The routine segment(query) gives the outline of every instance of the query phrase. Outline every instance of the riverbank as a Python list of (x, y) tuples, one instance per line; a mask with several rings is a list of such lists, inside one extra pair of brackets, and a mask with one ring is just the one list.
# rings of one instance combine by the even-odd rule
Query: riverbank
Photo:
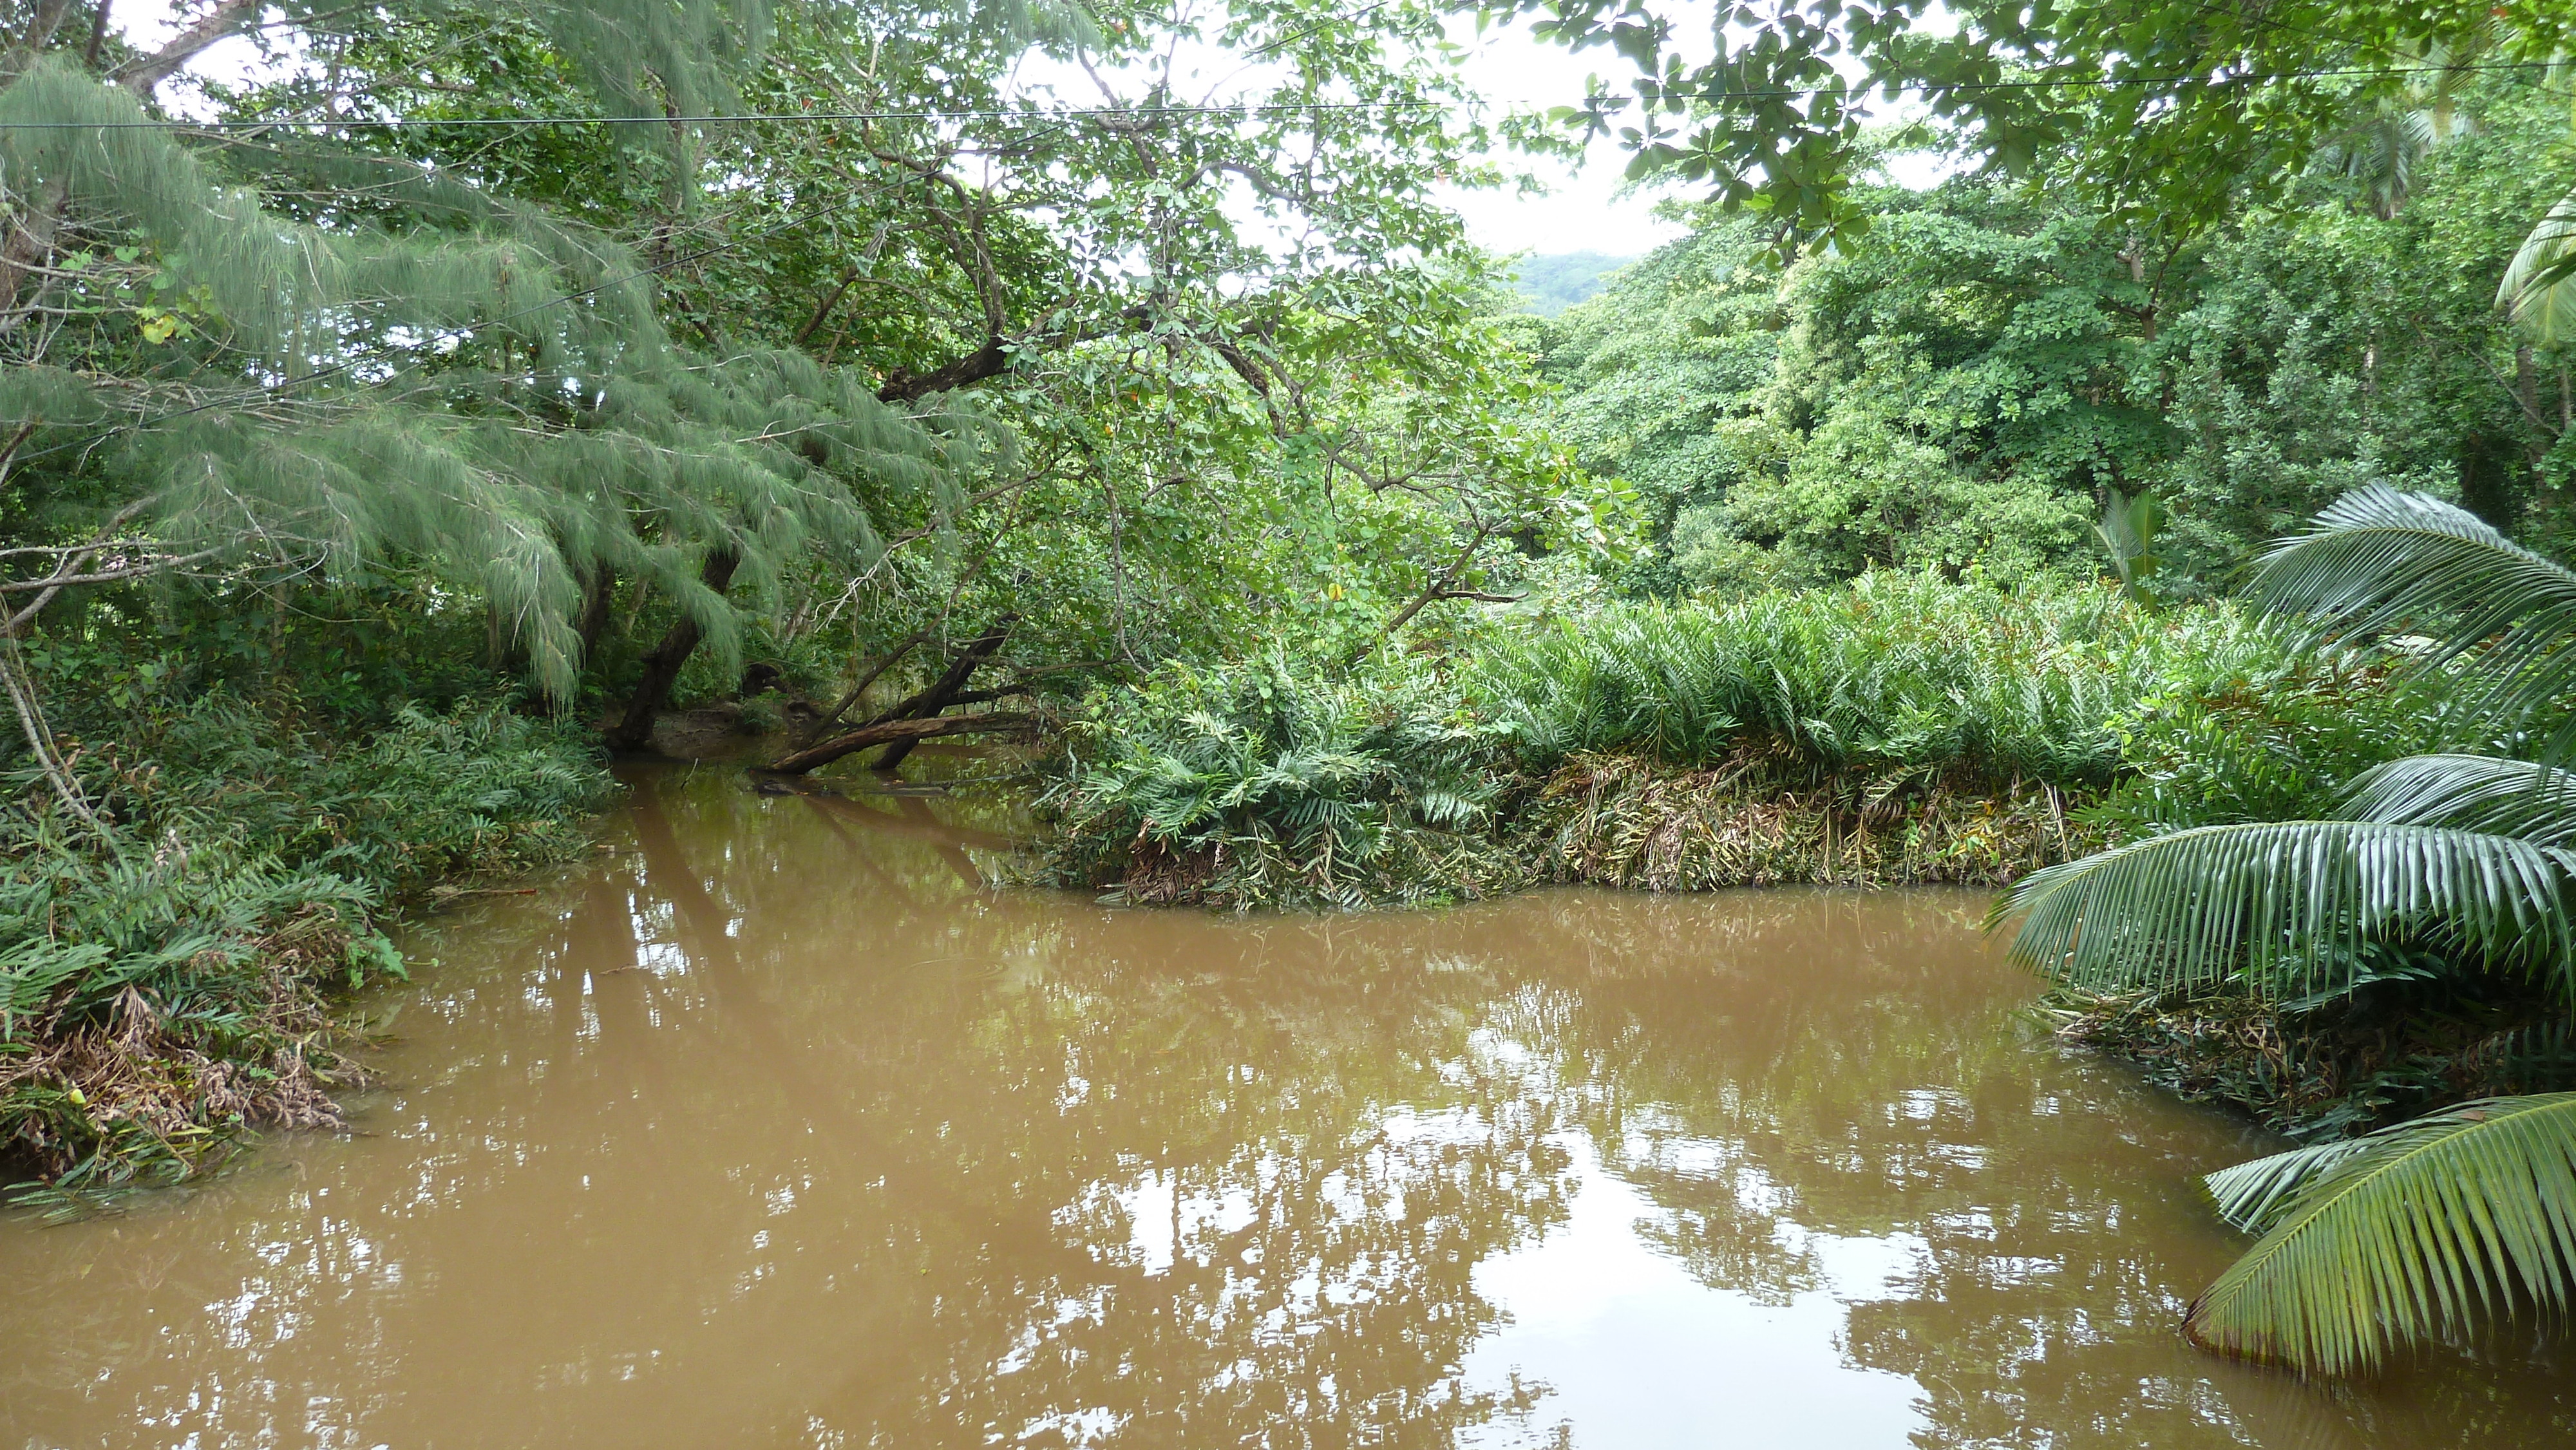
[[(2314, 804), (2349, 770), (2397, 750), (2405, 722), (2379, 681), (2314, 667), (2231, 608), (2148, 612), (2095, 588), (2014, 591), (1913, 576), (1870, 576), (1844, 588), (1762, 596), (1728, 605), (1624, 605), (1558, 624), (1494, 632), (1442, 657), (1378, 655), (1340, 671), (1273, 655), (1218, 669), (1167, 669), (1133, 691), (1098, 694), (1075, 726), (1041, 807), (1058, 829), (1040, 869), (1043, 878), (1146, 900), (1220, 907), (1391, 905), (1479, 897), (1542, 880), (1678, 890), (1769, 884), (2003, 883), (2143, 827)], [(2309, 717), (2341, 720), (2322, 735)]]
[[(1220, 667), (1169, 665), (1134, 686), (1095, 691), (1039, 773), (1041, 837), (1020, 876), (1121, 902), (1253, 910), (1429, 904), (1488, 898), (1552, 882), (1674, 893), (1769, 885), (1997, 887), (2140, 831), (2317, 812), (2355, 770), (2412, 748), (2421, 705), (2380, 675), (2295, 651), (2226, 606), (2149, 612), (2097, 588), (2014, 589), (1875, 575), (1848, 586), (1713, 605), (1619, 605), (1559, 623), (1496, 625), (1433, 654), (1383, 653), (1344, 667), (1271, 655)], [(331, 1022), (330, 995), (404, 969), (383, 928), (446, 890), (573, 858), (612, 787), (593, 734), (480, 696), (327, 719), (287, 696), (216, 689), (122, 714), (67, 712), (97, 745), (68, 744), (110, 826), (96, 833), (43, 796), (0, 845), (5, 1037), (0, 1037), (0, 1143), (20, 1170), (71, 1188), (186, 1176), (260, 1127), (337, 1125), (336, 1095), (358, 1072)], [(2320, 1091), (2283, 1089), (2284, 1075), (2226, 1060), (2173, 1081), (2266, 1117), (2314, 1113)], [(738, 718), (701, 711), (667, 720), (672, 741), (692, 730), (757, 755)], [(2144, 1061), (2173, 1055), (2156, 1043), (2122, 1049), (2118, 1024), (2148, 1020), (2122, 1006), (2087, 1039)]]
[[(2438, 680), (2408, 682), (2352, 657), (2303, 649), (2224, 605), (2149, 611), (2093, 588), (2017, 591), (1917, 577), (1871, 576), (1849, 586), (1714, 605), (1620, 606), (1560, 624), (1493, 632), (1439, 656), (1374, 657), (1338, 670), (1272, 655), (1220, 669), (1166, 670), (1135, 691), (1095, 696), (1055, 764), (1040, 809), (1054, 826), (1031, 875), (1119, 902), (1193, 905), (1225, 911), (1413, 905), (1479, 899), (1553, 882), (1679, 893), (1752, 886), (2010, 885), (2037, 870), (2123, 841), (2189, 827), (2332, 816), (2346, 783), (2377, 763), (2430, 748), (2441, 712)], [(2135, 1063), (2161, 1086), (2301, 1137), (2337, 1137), (2478, 1095), (2576, 1085), (2576, 1053), (2540, 994), (2391, 941), (2325, 999), (2288, 1001), (2253, 982), (2229, 981), (2187, 998), (2054, 996), (2048, 1008), (2061, 1039)]]
[(325, 728), (292, 697), (215, 691), (120, 717), (114, 737), (65, 739), (95, 825), (30, 781), (12, 781), (31, 808), (0, 819), (0, 1176), (41, 1181), (54, 1193), (179, 1180), (212, 1165), (258, 1129), (340, 1127), (339, 1094), (364, 1076), (331, 1007), (339, 995), (408, 968), (386, 931), (401, 916), (469, 888), (575, 858), (588, 848), (587, 819), (616, 792), (597, 747), (577, 728), (514, 711), (503, 697), (465, 698), (438, 710), (392, 707), (367, 729)]

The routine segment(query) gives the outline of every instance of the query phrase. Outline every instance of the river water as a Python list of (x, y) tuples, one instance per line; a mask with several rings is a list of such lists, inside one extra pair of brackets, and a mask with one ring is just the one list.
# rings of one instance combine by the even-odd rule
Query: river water
[(2064, 1053), (2015, 1017), (2034, 989), (1977, 930), (1981, 895), (1754, 892), (1671, 899), (1567, 889), (1443, 912), (1238, 920), (979, 887), (976, 863), (1003, 842), (944, 800), (758, 796), (728, 770), (643, 772), (597, 866), (444, 916), (415, 944), (440, 962), (371, 1004), (393, 1018), (352, 1137), (278, 1140), (210, 1187), (69, 1225), (0, 1221), (0, 1446), (1483, 1447), (2515, 1447), (2576, 1444), (2576, 1391), (2564, 1342), (2515, 1331), (2334, 1393), (2193, 1353), (2175, 1335), (2181, 1308), (2240, 1246), (2195, 1197), (2194, 1176), (2268, 1146), (2223, 1116), (2173, 1103), (2113, 1066)]

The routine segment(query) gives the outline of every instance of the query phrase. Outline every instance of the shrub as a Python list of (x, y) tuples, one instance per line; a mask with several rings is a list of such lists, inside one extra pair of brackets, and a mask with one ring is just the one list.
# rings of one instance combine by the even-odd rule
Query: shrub
[(1480, 895), (1535, 877), (1678, 889), (1772, 882), (2007, 881), (2148, 821), (2142, 812), (2087, 815), (2145, 757), (2175, 767), (2164, 722), (2247, 692), (2296, 694), (2322, 734), (2310, 776), (2395, 752), (2403, 716), (2376, 675), (2318, 673), (2280, 640), (2226, 605), (2151, 613), (2095, 587), (2021, 589), (1879, 573), (1830, 590), (1765, 595), (1720, 606), (1623, 604), (1524, 631), (1488, 630), (1448, 661), (1375, 660), (1348, 678), (1274, 654), (1246, 665), (1166, 672), (1137, 693), (1094, 699), (1046, 801), (1060, 829), (1045, 866), (1052, 879), (1116, 887), (1122, 900), (1354, 905)]
[(1215, 670), (1172, 667), (1136, 691), (1094, 696), (1039, 807), (1060, 829), (1043, 871), (1053, 880), (1112, 888), (1122, 901), (1194, 900), (1236, 908), (1411, 902), (1480, 894), (1517, 882), (1518, 874), (1488, 838), (1498, 786), (1493, 733), (1460, 707), (1433, 670), (1400, 656), (1375, 660), (1345, 679), (1301, 672), (1278, 653)]
[(351, 1074), (332, 1044), (323, 991), (403, 971), (402, 957), (381, 930), (389, 910), (446, 877), (517, 870), (565, 858), (583, 843), (577, 823), (613, 785), (574, 729), (512, 713), (501, 699), (469, 700), (442, 714), (400, 707), (387, 728), (350, 742), (302, 729), (292, 700), (251, 701), (219, 688), (187, 701), (141, 701), (115, 743), (74, 749), (85, 784), (113, 824), (104, 838), (64, 816), (30, 773), (12, 781), (30, 808), (0, 817), (0, 963), (0, 1148), (30, 1162), (60, 1189), (186, 1176), (255, 1127), (337, 1123), (331, 1087)]
[(2281, 667), (2286, 648), (2231, 608), (2148, 613), (2099, 588), (2058, 586), (2012, 591), (1979, 582), (1880, 572), (1833, 589), (1765, 594), (1722, 606), (1629, 604), (1558, 624), (1490, 649), (1468, 667), (1468, 692), (1508, 733), (1522, 768), (1544, 773), (1578, 752), (1634, 752), (1677, 766), (1717, 765), (1751, 738), (1776, 742), (1815, 773), (1958, 772), (1997, 785), (2019, 778), (2105, 786), (2123, 769), (2122, 743), (2111, 723), (2154, 690), (2189, 693), (2209, 682)]

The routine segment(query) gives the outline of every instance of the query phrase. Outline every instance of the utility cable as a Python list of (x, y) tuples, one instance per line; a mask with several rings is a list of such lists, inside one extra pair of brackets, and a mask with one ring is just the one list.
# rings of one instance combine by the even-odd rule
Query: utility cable
[[(756, 112), (681, 116), (522, 115), (485, 117), (212, 121), (164, 120), (101, 122), (0, 120), (0, 130), (164, 130), (220, 133), (271, 130), (389, 130), (554, 125), (709, 125), (840, 122), (1012, 120), (1061, 121), (1203, 116), (1245, 118), (1256, 116), (1467, 108), (1474, 103), (1444, 100), (1292, 102), (1228, 105), (930, 110)], [(2533, 61), (2444, 66), (2326, 68), (2233, 74), (2192, 74), (2145, 77), (2073, 77), (1981, 82), (1849, 82), (1836, 86), (1723, 89), (1690, 93), (1666, 93), (1661, 99), (1712, 102), (1860, 94), (1958, 94), (2051, 89), (2121, 89), (2143, 86), (2233, 86), (2293, 79), (2449, 74), (2467, 71), (2521, 72), (2556, 69), (2557, 62)]]

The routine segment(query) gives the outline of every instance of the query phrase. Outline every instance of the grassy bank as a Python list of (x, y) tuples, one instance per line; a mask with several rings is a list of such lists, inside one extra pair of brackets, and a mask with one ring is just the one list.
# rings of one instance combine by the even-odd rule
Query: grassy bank
[(2377, 676), (2306, 660), (2226, 606), (2149, 613), (2090, 587), (2025, 591), (1880, 574), (1834, 589), (1765, 595), (1726, 605), (1625, 605), (1527, 630), (1497, 630), (1454, 657), (1376, 657), (1344, 672), (1268, 657), (1226, 670), (1165, 672), (1139, 690), (1094, 699), (1042, 803), (1058, 828), (1044, 874), (1131, 900), (1229, 908), (1384, 905), (1479, 896), (1546, 879), (1672, 890), (1777, 883), (2003, 882), (2127, 832), (2264, 811), (2332, 789), (2347, 771), (2399, 749), (2406, 714)]
[(501, 698), (464, 698), (437, 710), (390, 705), (365, 724), (323, 717), (291, 695), (243, 696), (219, 685), (175, 701), (167, 690), (68, 695), (66, 743), (88, 797), (107, 824), (95, 830), (51, 797), (31, 770), (8, 784), (25, 809), (0, 815), (0, 1147), (0, 1170), (69, 1190), (178, 1179), (209, 1164), (257, 1128), (336, 1125), (335, 1091), (355, 1078), (332, 1025), (330, 996), (405, 967), (383, 930), (395, 913), (457, 879), (502, 875), (570, 857), (584, 846), (579, 822), (614, 788), (586, 737), (568, 728), (513, 712)]

